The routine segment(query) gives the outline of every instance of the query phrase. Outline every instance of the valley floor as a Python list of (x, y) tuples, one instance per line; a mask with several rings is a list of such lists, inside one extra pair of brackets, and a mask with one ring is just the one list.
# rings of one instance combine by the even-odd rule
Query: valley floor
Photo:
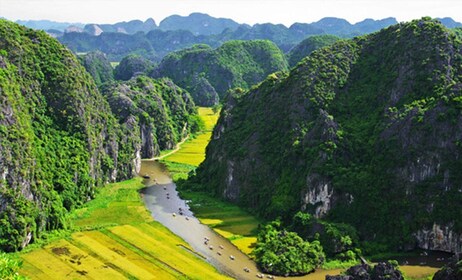
[[(28, 248), (20, 254), (23, 264), (20, 274), (33, 279), (205, 279), (228, 279), (209, 264), (200, 255), (193, 251), (187, 243), (175, 235), (162, 225), (151, 218), (140, 197), (139, 190), (144, 187), (141, 177), (109, 185), (101, 189), (95, 199), (87, 203), (84, 207), (73, 212), (71, 219), (74, 226), (75, 232), (67, 234), (65, 238), (59, 239), (41, 247), (35, 246)], [(204, 149), (211, 133), (209, 128), (205, 141), (203, 135), (198, 136)], [(212, 110), (206, 109), (200, 109), (201, 114), (206, 114)]]
[[(144, 187), (141, 177), (110, 185), (101, 189), (96, 198), (74, 212), (71, 219), (77, 231), (70, 233), (65, 237), (41, 247), (36, 246), (29, 248), (20, 255), (24, 263), (20, 273), (33, 279), (228, 279), (209, 264), (184, 241), (159, 223), (154, 221), (140, 198), (139, 190)], [(205, 194), (182, 191), (183, 198), (192, 201), (190, 205), (195, 215), (201, 222), (210, 226), (218, 233), (228, 239), (242, 251), (247, 254), (251, 252), (255, 243), (259, 220), (237, 206), (210, 197)], [(213, 127), (219, 117), (208, 108), (200, 108), (200, 114), (206, 124), (206, 133), (189, 139), (182, 144), (179, 150), (166, 156), (163, 160), (174, 178), (187, 177), (188, 172), (196, 168), (205, 157), (205, 148), (211, 136)], [(403, 267), (409, 279), (427, 279), (434, 271)], [(339, 269), (326, 271), (318, 271), (302, 279), (324, 279), (326, 274), (339, 274)]]
[(153, 221), (140, 199), (138, 190), (144, 187), (140, 178), (106, 186), (97, 197), (83, 208), (76, 211), (73, 220), (77, 228), (81, 230), (73, 233), (66, 238), (55, 241), (43, 247), (30, 250), (20, 255), (24, 262), (20, 273), (33, 279), (204, 279), (204, 277), (211, 279), (228, 279), (219, 273), (199, 255), (194, 252), (187, 243), (172, 233), (160, 223)]

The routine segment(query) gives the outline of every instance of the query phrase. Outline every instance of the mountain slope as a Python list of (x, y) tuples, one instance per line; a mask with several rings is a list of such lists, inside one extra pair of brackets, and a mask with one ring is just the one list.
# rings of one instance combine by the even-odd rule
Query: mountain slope
[(309, 37), (298, 44), (292, 49), (290, 51), (287, 56), (288, 56), (288, 62), (291, 67), (295, 66), (297, 63), (317, 49), (330, 45), (341, 39), (340, 38), (332, 35), (319, 35), (317, 36), (313, 36)]
[(114, 70), (111, 65), (109, 61), (104, 53), (98, 51), (94, 51), (77, 57), (81, 63), (87, 71), (93, 78), (97, 86), (100, 87), (102, 84), (114, 81), (114, 76), (113, 72)]
[(364, 240), (386, 244), (394, 249), (418, 247), (459, 253), (462, 249), (462, 195), (461, 158), (462, 116), (461, 112), (462, 88), (462, 39), (436, 21), (425, 18), (404, 24), (395, 25), (374, 34), (348, 41), (341, 41), (330, 47), (315, 51), (294, 68), (288, 75), (280, 73), (270, 75), (260, 86), (245, 93), (237, 93), (230, 97), (222, 112), (207, 151), (206, 161), (197, 169), (197, 175), (192, 181), (213, 193), (250, 208), (267, 217), (281, 216), (288, 219), (298, 210), (303, 210), (332, 221), (348, 223), (356, 227)]
[(0, 186), (0, 248), (10, 251), (26, 246), (32, 239), (38, 238), (44, 230), (66, 227), (65, 214), (67, 210), (75, 208), (94, 196), (95, 188), (107, 182), (132, 177), (140, 167), (136, 158), (137, 142), (123, 123), (120, 127), (112, 115), (107, 103), (99, 93), (94, 83), (72, 53), (57, 41), (51, 38), (43, 32), (37, 32), (1, 19), (0, 24)]
[(248, 88), (264, 79), (269, 74), (278, 71), (287, 69), (287, 63), (283, 54), (275, 44), (269, 41), (259, 40), (254, 41), (231, 41), (227, 42), (217, 49), (212, 49), (208, 46), (204, 45), (197, 45), (191, 48), (172, 53), (163, 59), (159, 66), (154, 72), (155, 77), (170, 77), (174, 82), (188, 90), (197, 104), (207, 106), (213, 105), (217, 103), (218, 97), (222, 98), (229, 89), (236, 87)]
[(139, 76), (126, 82), (109, 85), (103, 88), (103, 92), (110, 104), (112, 111), (117, 117), (120, 123), (130, 123), (141, 142), (141, 158), (151, 158), (159, 154), (160, 150), (174, 149), (175, 145), (190, 133), (198, 131), (197, 114), (194, 103), (188, 92), (185, 91), (177, 86), (171, 81), (166, 79), (156, 80), (143, 76)]

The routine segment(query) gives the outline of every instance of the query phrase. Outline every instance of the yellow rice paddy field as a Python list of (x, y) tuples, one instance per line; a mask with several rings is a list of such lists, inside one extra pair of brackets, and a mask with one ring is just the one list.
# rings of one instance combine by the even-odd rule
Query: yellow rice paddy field
[(74, 213), (72, 219), (76, 231), (68, 237), (51, 243), (45, 246), (19, 254), (23, 261), (23, 267), (19, 273), (33, 279), (186, 279), (230, 279), (219, 273), (199, 255), (192, 251), (188, 244), (157, 222), (153, 221), (141, 200), (138, 191), (142, 186), (140, 177), (123, 182), (109, 185), (103, 188), (96, 198)]
[(211, 137), (213, 128), (216, 123), (218, 119), (219, 114), (214, 114), (212, 108), (207, 108), (201, 107), (197, 110), (199, 111), (199, 116), (204, 120), (205, 126), (205, 133), (198, 135), (194, 138), (191, 138), (181, 145), (180, 150), (173, 154), (163, 159), (166, 161), (185, 164), (197, 166), (205, 159), (205, 149)]

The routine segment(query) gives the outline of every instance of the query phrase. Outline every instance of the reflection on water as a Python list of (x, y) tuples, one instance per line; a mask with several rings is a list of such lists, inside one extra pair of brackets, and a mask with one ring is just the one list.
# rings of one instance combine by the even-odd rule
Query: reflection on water
[(454, 255), (449, 253), (436, 251), (422, 251), (410, 256), (404, 256), (388, 257), (391, 259), (398, 261), (400, 266), (423, 266), (435, 268), (440, 268), (450, 261), (450, 258)]
[[(143, 160), (141, 168), (140, 175), (147, 178), (143, 181), (148, 187), (142, 190), (143, 197), (145, 205), (151, 212), (155, 220), (161, 223), (168, 228), (174, 233), (184, 239), (201, 256), (220, 271), (237, 279), (257, 279), (256, 274), (260, 273), (255, 264), (251, 259), (240, 251), (229, 241), (216, 233), (207, 226), (202, 224), (193, 215), (185, 201), (179, 198), (176, 186), (172, 181), (164, 165), (157, 161), (149, 160)], [(406, 260), (409, 265), (404, 266), (409, 275), (421, 273), (432, 273), (436, 269), (431, 267), (441, 267), (444, 263), (441, 262), (441, 258), (447, 258), (449, 255), (440, 256), (433, 253), (425, 256), (403, 259), (398, 259), (399, 263), (403, 264)], [(341, 269), (327, 271), (319, 270), (315, 272), (304, 276), (296, 277), (289, 277), (289, 279), (324, 280), (326, 275), (336, 275), (341, 274)], [(243, 270), (247, 268), (249, 272)], [(277, 276), (277, 278), (286, 278)]]

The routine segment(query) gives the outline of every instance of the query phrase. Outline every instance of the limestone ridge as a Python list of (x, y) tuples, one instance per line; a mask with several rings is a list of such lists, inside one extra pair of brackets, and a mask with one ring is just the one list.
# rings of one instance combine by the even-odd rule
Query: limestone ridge
[(303, 210), (331, 221), (349, 223), (357, 228), (363, 240), (386, 244), (395, 249), (421, 248), (459, 253), (462, 249), (462, 179), (459, 174), (462, 167), (462, 113), (462, 55), (461, 38), (436, 20), (424, 19), (395, 25), (376, 33), (346, 41), (340, 41), (329, 47), (315, 51), (288, 73), (274, 73), (257, 87), (245, 93), (237, 92), (229, 96), (207, 149), (206, 159), (197, 171), (197, 176), (190, 181), (219, 197), (223, 197), (247, 207), (268, 218), (281, 217), (289, 220), (296, 211)]
[(97, 36), (104, 32), (113, 32), (130, 34), (134, 34), (138, 32), (142, 32), (146, 33), (152, 30), (158, 28), (155, 22), (151, 17), (145, 21), (138, 20), (134, 20), (126, 22), (120, 22), (113, 24), (88, 24), (84, 26), (83, 30), (87, 33)]
[(178, 142), (192, 132), (196, 130), (194, 119), (192, 116), (197, 114), (194, 103), (188, 92), (175, 85), (171, 80), (165, 79), (156, 80), (143, 76), (139, 76), (126, 82), (112, 84), (104, 87), (103, 93), (109, 102), (112, 111), (121, 124), (126, 123), (130, 123), (138, 135), (136, 137), (141, 140), (141, 158), (150, 158), (159, 155), (160, 150), (173, 149)]
[(215, 18), (210, 16), (206, 14), (198, 13), (193, 13), (185, 17), (177, 15), (173, 15), (168, 17), (164, 19), (160, 22), (159, 27), (162, 30), (187, 30), (191, 32), (195, 35), (207, 35), (218, 34), (222, 33), (226, 29), (234, 31), (239, 25), (238, 23), (230, 19), (222, 18)]
[(118, 124), (111, 112), (107, 102), (99, 92), (93, 81), (71, 52), (44, 32), (38, 32), (4, 20), (0, 20), (0, 246), (2, 250), (12, 251), (25, 246), (32, 240), (40, 237), (43, 231), (66, 227), (66, 212), (80, 205), (94, 196), (95, 188), (109, 182), (129, 178), (135, 175), (139, 168), (140, 146), (137, 139), (131, 136), (131, 128), (129, 124)]
[[(332, 34), (345, 38), (349, 38), (378, 30), (398, 22), (393, 18), (378, 20), (368, 19), (353, 25), (343, 19), (333, 18), (326, 18), (314, 23), (295, 23), (289, 27), (279, 24), (264, 23), (251, 26), (244, 24), (238, 24), (231, 20), (211, 17), (204, 14), (195, 13), (185, 17), (174, 15), (163, 20), (158, 28), (154, 30), (155, 22), (148, 24), (152, 30), (139, 28), (147, 24), (140, 21), (134, 21), (126, 23), (118, 23), (114, 25), (105, 25), (89, 24), (83, 29), (79, 27), (67, 28), (66, 32), (55, 30), (47, 30), (51, 35), (59, 37), (59, 40), (75, 52), (86, 52), (99, 50), (107, 54), (112, 61), (118, 61), (131, 53), (137, 53), (151, 60), (160, 61), (167, 53), (190, 47), (195, 44), (206, 44), (215, 48), (227, 41), (234, 40), (252, 40), (263, 39), (272, 41), (286, 53), (304, 39), (310, 36), (328, 34)], [(139, 24), (133, 24), (133, 28), (139, 26), (130, 33), (127, 24), (134, 22)], [(36, 27), (41, 24), (37, 22), (24, 23)]]
[(193, 98), (198, 105), (209, 106), (216, 104), (220, 98), (224, 97), (228, 90), (239, 87), (247, 89), (263, 80), (269, 74), (278, 71), (287, 70), (288, 66), (285, 57), (278, 47), (272, 42), (264, 40), (256, 40), (254, 41), (231, 41), (224, 43), (221, 47), (214, 49), (206, 45), (196, 45), (191, 48), (169, 54), (162, 61), (152, 74), (155, 77), (169, 77), (177, 84), (190, 92)]

